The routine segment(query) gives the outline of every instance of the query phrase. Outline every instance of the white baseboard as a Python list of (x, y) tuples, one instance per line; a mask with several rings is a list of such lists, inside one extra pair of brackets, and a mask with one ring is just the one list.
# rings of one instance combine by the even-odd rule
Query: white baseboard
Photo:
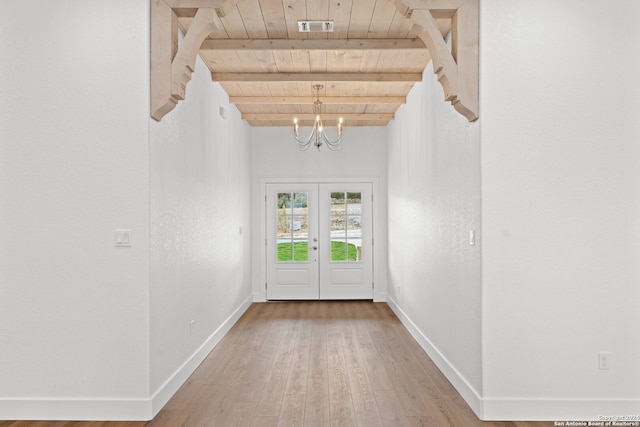
[(482, 399), (479, 394), (426, 336), (413, 322), (396, 303), (394, 299), (388, 296), (387, 303), (399, 319), (422, 348), (451, 383), (474, 412), (480, 419), (483, 419), (483, 412)]
[(240, 305), (222, 324), (193, 354), (185, 363), (152, 395), (151, 402), (151, 418), (155, 417), (162, 408), (170, 399), (201, 363), (226, 334), (253, 302), (253, 296), (248, 296)]
[(640, 399), (634, 400), (612, 400), (578, 399), (574, 400), (566, 399), (533, 399), (483, 398), (485, 420), (539, 421), (557, 421), (561, 422), (572, 421), (630, 421), (638, 423), (640, 419), (626, 420), (618, 417), (631, 416), (640, 417)]
[(78, 421), (82, 420), (91, 421), (111, 420), (116, 421), (148, 421), (151, 417), (151, 403), (149, 399), (71, 399), (0, 399), (0, 420), (61, 420)]
[(223, 323), (165, 383), (155, 392), (151, 398), (132, 399), (88, 399), (80, 398), (58, 399), (0, 399), (0, 420), (63, 420), (76, 421), (80, 420), (93, 421), (107, 420), (112, 421), (147, 421), (153, 418), (175, 393), (249, 307), (254, 297), (250, 295)]

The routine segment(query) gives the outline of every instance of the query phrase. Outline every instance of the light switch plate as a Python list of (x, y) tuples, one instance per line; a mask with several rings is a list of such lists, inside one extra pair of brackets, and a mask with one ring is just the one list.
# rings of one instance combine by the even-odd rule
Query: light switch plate
[(128, 229), (116, 229), (115, 232), (115, 246), (118, 247), (131, 247), (131, 236), (132, 230)]

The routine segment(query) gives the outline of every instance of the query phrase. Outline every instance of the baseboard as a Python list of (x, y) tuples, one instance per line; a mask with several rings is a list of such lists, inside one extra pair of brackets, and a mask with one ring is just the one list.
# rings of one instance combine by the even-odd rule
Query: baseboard
[(25, 399), (0, 399), (0, 420), (45, 420), (94, 421), (108, 420), (117, 421), (148, 421), (151, 417), (151, 401), (146, 399)]
[(184, 362), (168, 380), (152, 395), (151, 402), (151, 418), (155, 417), (158, 413), (207, 356), (226, 334), (253, 302), (253, 294), (243, 301), (240, 305), (222, 324), (193, 354), (188, 360)]
[(527, 399), (483, 398), (484, 410), (484, 420), (489, 421), (505, 420), (520, 421), (555, 421), (560, 422), (575, 421), (613, 421), (624, 422), (616, 425), (625, 425), (624, 421), (631, 422), (630, 426), (640, 426), (640, 418), (624, 418), (625, 416), (640, 417), (640, 399), (633, 400), (559, 399)]
[(413, 322), (408, 316), (397, 304), (394, 299), (388, 296), (386, 302), (399, 319), (422, 348), (459, 393), (465, 401), (479, 418), (483, 420), (483, 404), (481, 396), (426, 336)]

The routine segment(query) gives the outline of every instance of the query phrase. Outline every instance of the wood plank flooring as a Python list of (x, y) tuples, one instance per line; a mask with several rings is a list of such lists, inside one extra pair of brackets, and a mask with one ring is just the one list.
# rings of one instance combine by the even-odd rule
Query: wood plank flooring
[(440, 427), (531, 427), (552, 426), (553, 422), (483, 422), (479, 420), (403, 326), (386, 304), (361, 301), (338, 302), (277, 302), (253, 304), (175, 395), (151, 422), (138, 422), (0, 421), (0, 427), (225, 427), (230, 426), (247, 427), (314, 426), (407, 427), (427, 426)]

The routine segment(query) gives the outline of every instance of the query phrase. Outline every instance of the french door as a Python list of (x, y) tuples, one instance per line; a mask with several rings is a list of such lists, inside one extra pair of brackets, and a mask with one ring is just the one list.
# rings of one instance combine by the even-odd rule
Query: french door
[(267, 300), (354, 299), (373, 299), (372, 183), (280, 183), (266, 185), (266, 230)]

